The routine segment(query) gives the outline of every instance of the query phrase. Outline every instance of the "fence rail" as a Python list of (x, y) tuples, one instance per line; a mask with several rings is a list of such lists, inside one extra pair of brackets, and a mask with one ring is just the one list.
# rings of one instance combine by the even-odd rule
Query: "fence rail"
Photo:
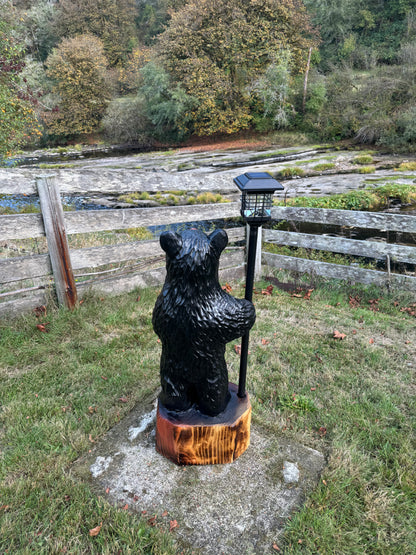
[[(404, 275), (391, 272), (391, 262), (398, 262), (416, 265), (416, 247), (396, 244), (303, 233), (274, 230), (265, 230), (263, 237), (265, 241), (280, 245), (332, 252), (386, 261), (387, 271), (382, 271), (330, 263), (265, 252), (262, 253), (262, 261), (269, 266), (302, 273), (307, 273), (329, 278), (346, 279), (367, 284), (388, 285), (416, 291), (416, 277), (412, 275)], [(407, 215), (326, 209), (287, 207), (273, 207), (272, 212), (273, 219), (283, 219), (295, 222), (318, 223), (359, 228), (374, 229), (381, 231), (393, 231), (411, 233), (416, 233), (416, 217)]]

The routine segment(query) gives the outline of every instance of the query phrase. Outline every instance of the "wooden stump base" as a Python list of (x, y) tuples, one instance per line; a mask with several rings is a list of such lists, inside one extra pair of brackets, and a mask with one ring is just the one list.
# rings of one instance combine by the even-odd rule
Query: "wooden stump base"
[(182, 412), (168, 411), (159, 400), (158, 406), (156, 428), (156, 448), (159, 453), (179, 465), (197, 465), (230, 463), (240, 456), (249, 446), (250, 440), (251, 406), (248, 395), (241, 400), (237, 395), (237, 385), (229, 383), (231, 398), (225, 410), (220, 414), (214, 417), (203, 415), (194, 409)]

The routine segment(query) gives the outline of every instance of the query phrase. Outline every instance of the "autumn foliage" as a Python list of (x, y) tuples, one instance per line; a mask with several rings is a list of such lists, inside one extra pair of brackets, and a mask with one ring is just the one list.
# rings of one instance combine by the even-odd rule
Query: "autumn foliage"
[(181, 82), (187, 93), (198, 99), (197, 106), (191, 111), (195, 132), (200, 135), (216, 133), (233, 133), (250, 126), (251, 118), (252, 100), (248, 88), (253, 82), (277, 57), (279, 50), (291, 50), (292, 72), (302, 71), (306, 64), (308, 48), (317, 42), (303, 3), (295, 0), (203, 0), (198, 2), (190, 2), (173, 14), (168, 29), (159, 37), (158, 49), (165, 66), (175, 79)]
[(58, 135), (71, 135), (89, 133), (96, 129), (100, 121), (110, 97), (110, 92), (106, 80), (106, 74), (107, 62), (101, 40), (91, 35), (82, 35), (69, 39), (64, 39), (58, 48), (54, 49), (47, 60), (48, 74), (54, 83), (53, 89), (60, 97), (59, 109), (51, 114), (47, 123), (51, 133)]

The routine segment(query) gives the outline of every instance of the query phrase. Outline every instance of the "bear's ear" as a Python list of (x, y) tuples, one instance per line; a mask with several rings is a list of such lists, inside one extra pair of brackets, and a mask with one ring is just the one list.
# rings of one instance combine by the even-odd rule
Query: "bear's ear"
[(182, 246), (182, 239), (180, 235), (174, 232), (170, 231), (165, 231), (160, 236), (160, 244), (163, 250), (172, 258), (176, 256), (180, 250)]
[(211, 245), (214, 249), (218, 255), (220, 254), (227, 245), (228, 243), (228, 236), (226, 232), (222, 229), (218, 229), (213, 232), (213, 233), (209, 235), (209, 238)]

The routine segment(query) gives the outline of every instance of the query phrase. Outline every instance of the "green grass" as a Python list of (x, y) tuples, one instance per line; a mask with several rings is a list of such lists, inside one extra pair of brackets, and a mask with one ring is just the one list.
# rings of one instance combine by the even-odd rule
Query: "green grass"
[(344, 209), (342, 210), (380, 210), (387, 207), (391, 199), (397, 199), (406, 204), (416, 204), (416, 185), (392, 183), (382, 186), (361, 190), (357, 190), (346, 193), (324, 196), (326, 197), (298, 197), (286, 199), (275, 199), (273, 203), (277, 205), (300, 206), (315, 208)]
[(415, 171), (416, 169), (416, 161), (410, 161), (408, 162), (404, 162), (400, 164), (398, 168), (396, 168), (396, 171)]
[[(305, 276), (295, 296), (275, 288), (270, 296), (261, 294), (269, 282), (257, 283), (254, 298), (258, 318), (251, 334), (247, 385), (252, 400), (254, 423), (281, 438), (289, 438), (324, 452), (328, 462), (319, 484), (289, 521), (284, 536), (277, 543), (285, 553), (359, 554), (363, 553), (416, 553), (416, 466), (414, 382), (416, 335), (414, 297), (396, 291), (390, 295), (379, 289), (324, 281), (311, 285)], [(0, 553), (139, 553), (172, 554), (176, 552), (168, 535), (94, 495), (88, 483), (81, 483), (70, 475), (71, 464), (91, 448), (91, 440), (97, 442), (102, 435), (158, 387), (159, 345), (151, 327), (151, 314), (158, 291), (149, 288), (114, 298), (86, 297), (80, 307), (73, 312), (48, 308), (47, 314), (37, 319), (34, 314), (0, 322)], [(239, 359), (234, 350), (235, 341), (226, 347), (231, 380), (237, 381)], [(89, 530), (103, 522), (99, 536), (90, 538)], [(49, 333), (42, 333), (35, 325), (47, 321)], [(335, 329), (346, 335), (343, 340), (333, 339)], [(233, 293), (242, 298), (245, 290), (235, 287)], [(288, 276), (277, 276), (283, 282)]]
[[(137, 301), (137, 294), (114, 299), (86, 298), (81, 307), (73, 312), (52, 309), (40, 319), (31, 314), (9, 325), (3, 320), (0, 324), (0, 447), (0, 553), (19, 553), (173, 553), (169, 538), (126, 512), (112, 507), (103, 499), (95, 496), (88, 485), (74, 481), (69, 473), (71, 463), (82, 454), (137, 403), (157, 387), (160, 349), (151, 327), (151, 314), (155, 297), (155, 291), (140, 291), (141, 299)], [(102, 530), (96, 538), (91, 538), (88, 531), (103, 522)], [(41, 333), (35, 325), (47, 321), (49, 333)]]
[(373, 156), (369, 154), (361, 154), (354, 157), (353, 162), (355, 164), (364, 165), (371, 164), (373, 161)]
[(330, 170), (335, 168), (335, 163), (325, 162), (316, 165), (311, 168), (315, 171), (325, 171)]

